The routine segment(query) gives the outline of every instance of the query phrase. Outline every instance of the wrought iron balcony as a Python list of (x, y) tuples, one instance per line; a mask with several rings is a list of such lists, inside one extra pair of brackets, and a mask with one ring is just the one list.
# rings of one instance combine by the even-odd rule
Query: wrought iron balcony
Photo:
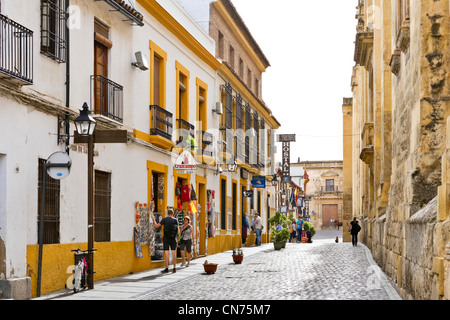
[(123, 124), (123, 87), (101, 75), (91, 75), (91, 103), (94, 107), (94, 114), (98, 114)]
[(176, 120), (177, 124), (177, 144), (183, 143), (188, 137), (188, 135), (193, 136), (191, 137), (195, 138), (195, 127), (187, 121), (182, 119), (178, 119)]
[(198, 153), (200, 153), (200, 149), (203, 155), (212, 157), (213, 155), (213, 151), (211, 148), (211, 146), (213, 142), (213, 134), (209, 133), (205, 131), (199, 131), (197, 132), (198, 142), (199, 148)]
[(6, 78), (11, 80), (20, 84), (33, 84), (33, 31), (30, 30), (1, 14), (0, 15), (0, 78)]
[(172, 140), (173, 124), (173, 115), (169, 112), (157, 105), (151, 105), (150, 108), (151, 125), (150, 132), (151, 135), (156, 135), (164, 138), (168, 140)]

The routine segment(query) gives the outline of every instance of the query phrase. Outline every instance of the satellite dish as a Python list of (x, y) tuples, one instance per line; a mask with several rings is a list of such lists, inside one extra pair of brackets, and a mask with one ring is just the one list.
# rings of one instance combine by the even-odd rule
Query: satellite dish
[(47, 168), (47, 172), (50, 177), (57, 180), (61, 180), (67, 177), (70, 173), (70, 168), (72, 164), (71, 158), (64, 152), (55, 152), (48, 158), (45, 165)]

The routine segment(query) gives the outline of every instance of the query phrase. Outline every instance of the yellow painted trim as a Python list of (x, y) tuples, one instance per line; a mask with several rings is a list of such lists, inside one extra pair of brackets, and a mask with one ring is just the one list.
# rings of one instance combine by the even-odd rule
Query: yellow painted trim
[(165, 165), (160, 164), (156, 162), (150, 161), (148, 159), (147, 163), (148, 175), (148, 191), (147, 189), (148, 197), (148, 202), (149, 204), (152, 198), (152, 184), (151, 186), (153, 172), (158, 173), (164, 174), (164, 199), (158, 199), (158, 207), (161, 208), (167, 208), (168, 201), (167, 197), (168, 197), (167, 187), (168, 183), (168, 167)]
[[(221, 223), (221, 226), (220, 233), (227, 233), (227, 211), (228, 213), (227, 198), (228, 200), (227, 193), (228, 185), (227, 176), (221, 174), (220, 177), (220, 181), (219, 190), (222, 191), (221, 188), (222, 180), (225, 180), (225, 194), (224, 199), (225, 203), (224, 208), (225, 206), (225, 212), (221, 213), (220, 211), (221, 215), (223, 214), (225, 218), (224, 220), (225, 224), (223, 227)], [(221, 204), (222, 198), (222, 194), (220, 193), (220, 199), (219, 204), (221, 210), (222, 207), (222, 202)], [(220, 221), (222, 221), (221, 218), (220, 216)]]
[[(204, 82), (198, 78), (196, 78), (196, 100), (197, 104), (196, 109), (196, 118), (197, 122), (200, 122), (200, 118), (202, 118), (202, 126), (200, 129), (206, 132), (208, 128), (207, 123), (207, 118), (208, 100), (207, 102), (208, 87), (207, 83)], [(203, 111), (201, 115), (199, 111), (200, 97), (200, 91), (202, 88), (205, 92), (204, 98), (205, 98)]]
[(166, 150), (171, 150), (174, 146), (175, 144), (171, 141), (159, 136), (155, 135), (151, 135), (147, 133), (140, 131), (136, 129), (133, 129), (133, 133), (135, 138), (136, 138), (155, 145)]
[(192, 35), (173, 17), (155, 0), (138, 0), (138, 3), (166, 28), (174, 35), (196, 55), (203, 61), (216, 71), (220, 68), (221, 63), (205, 48), (201, 45), (199, 41)]
[[(176, 119), (182, 119), (189, 122), (189, 89), (190, 71), (186, 68), (179, 62), (175, 60), (176, 76)], [(180, 92), (179, 94), (180, 72), (185, 78), (186, 76), (186, 83), (183, 84), (187, 87), (186, 88), (185, 99), (183, 99), (183, 103), (185, 104), (185, 108), (181, 110), (182, 115), (181, 113), (180, 115)]]
[(166, 110), (166, 71), (167, 57), (167, 53), (158, 46), (157, 44), (150, 40), (149, 42), (150, 54), (150, 105), (154, 105), (154, 75), (154, 59), (155, 55), (161, 59), (160, 72), (160, 107)]
[(231, 198), (233, 194), (233, 184), (237, 185), (236, 186), (236, 225), (236, 229), (232, 229), (232, 233), (235, 234), (237, 234), (237, 230), (240, 229), (238, 223), (239, 225), (240, 217), (240, 212), (238, 204), (239, 202), (237, 201), (239, 198), (240, 187), (237, 180), (236, 179), (232, 179), (231, 182)]
[(238, 42), (242, 45), (245, 51), (249, 54), (251, 58), (255, 63), (261, 72), (265, 72), (266, 68), (264, 64), (256, 53), (243, 33), (242, 33), (240, 28), (236, 24), (224, 6), (220, 1), (216, 1), (212, 3), (216, 9), (225, 21), (225, 22), (230, 29), (237, 38)]

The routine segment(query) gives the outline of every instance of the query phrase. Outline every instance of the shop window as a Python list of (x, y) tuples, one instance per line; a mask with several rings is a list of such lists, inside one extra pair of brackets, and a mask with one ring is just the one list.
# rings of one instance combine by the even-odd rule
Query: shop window
[(46, 160), (42, 159), (39, 159), (38, 182), (38, 222), (38, 236), (40, 233), (40, 222), (42, 218), (42, 214), (41, 210), (42, 204), (42, 192), (45, 191), (44, 216), (43, 214), (44, 224), (43, 244), (58, 244), (60, 241), (60, 180), (56, 180), (52, 178), (46, 173), (46, 178), (45, 187), (43, 184), (43, 171)]

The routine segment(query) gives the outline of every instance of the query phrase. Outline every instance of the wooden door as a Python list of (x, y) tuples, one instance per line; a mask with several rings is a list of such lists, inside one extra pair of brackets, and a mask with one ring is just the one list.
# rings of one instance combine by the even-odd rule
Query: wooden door
[(332, 224), (331, 220), (337, 220), (338, 218), (338, 205), (336, 204), (326, 204), (322, 205), (322, 229), (327, 228), (334, 226), (334, 224)]
[(108, 73), (108, 49), (109, 48), (97, 41), (95, 41), (94, 50), (95, 55), (94, 62), (94, 71), (95, 79), (94, 83), (95, 99), (95, 113), (98, 113), (106, 115), (108, 114), (108, 85), (107, 81)]

